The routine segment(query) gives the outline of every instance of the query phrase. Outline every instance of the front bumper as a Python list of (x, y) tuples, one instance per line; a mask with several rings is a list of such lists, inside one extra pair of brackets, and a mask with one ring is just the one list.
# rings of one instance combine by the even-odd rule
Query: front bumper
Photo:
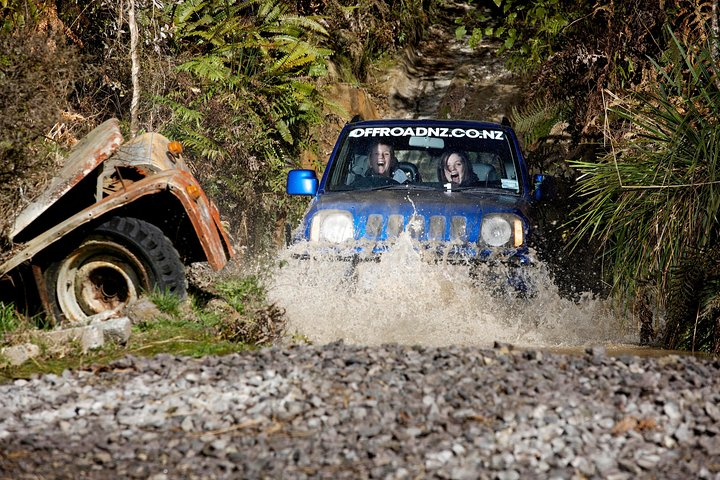
[(381, 262), (384, 256), (398, 253), (432, 264), (462, 266), (469, 267), (469, 275), (479, 283), (488, 286), (498, 294), (509, 293), (514, 296), (528, 298), (534, 296), (537, 290), (533, 279), (535, 262), (526, 249), (510, 249), (495, 251), (467, 245), (431, 245), (415, 242), (410, 249), (407, 245), (396, 245), (379, 244), (362, 246), (358, 245), (341, 247), (334, 245), (313, 245), (308, 242), (302, 242), (290, 246), (292, 257), (300, 261), (329, 261), (348, 262), (348, 267), (344, 275), (349, 278), (355, 275), (356, 268), (360, 263)]
[[(476, 245), (466, 244), (450, 244), (438, 242), (430, 243), (412, 241), (410, 250), (426, 261), (459, 264), (488, 263), (499, 263), (519, 267), (531, 265), (533, 261), (526, 247), (511, 249), (498, 249), (482, 248)], [(306, 241), (299, 241), (290, 246), (294, 258), (305, 259), (320, 259), (357, 262), (362, 261), (380, 261), (382, 257), (395, 249), (402, 248), (396, 243), (385, 242), (379, 243), (359, 242), (343, 245), (313, 243)]]

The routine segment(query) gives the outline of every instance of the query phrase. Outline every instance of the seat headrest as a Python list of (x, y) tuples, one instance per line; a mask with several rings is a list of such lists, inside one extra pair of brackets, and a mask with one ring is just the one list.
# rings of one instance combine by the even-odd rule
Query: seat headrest
[(474, 172), (477, 176), (480, 181), (497, 180), (497, 174), (494, 167), (492, 165), (484, 163), (474, 163), (472, 166)]

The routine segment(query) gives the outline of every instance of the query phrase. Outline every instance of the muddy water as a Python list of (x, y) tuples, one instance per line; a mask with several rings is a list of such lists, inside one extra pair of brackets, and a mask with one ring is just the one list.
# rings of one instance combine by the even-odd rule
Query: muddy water
[(283, 252), (283, 265), (271, 277), (269, 299), (286, 309), (290, 333), (301, 335), (318, 345), (339, 340), (352, 344), (375, 345), (386, 343), (434, 346), (459, 345), (492, 346), (494, 342), (510, 343), (519, 347), (560, 348), (602, 345), (613, 349), (636, 343), (635, 328), (621, 317), (614, 315), (611, 306), (605, 301), (586, 295), (576, 302), (561, 298), (542, 265), (533, 269), (530, 277), (539, 290), (533, 298), (525, 299), (495, 291), (483, 275), (473, 280), (468, 266), (426, 262), (413, 248), (409, 239), (403, 238), (378, 262), (361, 263), (354, 271), (349, 263), (327, 259), (293, 260), (291, 250)]

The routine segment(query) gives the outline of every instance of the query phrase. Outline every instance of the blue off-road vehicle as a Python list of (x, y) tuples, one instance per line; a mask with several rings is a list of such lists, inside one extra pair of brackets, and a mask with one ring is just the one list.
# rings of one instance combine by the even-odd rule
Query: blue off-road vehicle
[(320, 182), (313, 170), (293, 170), (288, 173), (287, 194), (313, 196), (301, 226), (295, 233), (294, 243), (302, 242), (302, 255), (328, 254), (353, 261), (378, 258), (402, 235), (409, 236), (418, 252), (425, 257), (453, 262), (508, 264), (519, 274), (505, 276), (516, 289), (525, 290), (523, 268), (532, 263), (527, 244), (533, 229), (530, 217), (533, 203), (543, 197), (549, 184), (547, 177), (537, 175), (531, 179), (516, 136), (510, 126), (486, 122), (445, 120), (375, 120), (348, 123), (342, 130)]

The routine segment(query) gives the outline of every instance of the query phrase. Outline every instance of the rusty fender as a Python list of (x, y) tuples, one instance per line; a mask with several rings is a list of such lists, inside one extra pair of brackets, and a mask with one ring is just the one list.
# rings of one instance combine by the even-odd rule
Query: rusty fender
[(176, 169), (159, 172), (131, 184), (124, 190), (113, 194), (74, 215), (40, 235), (25, 243), (23, 249), (0, 266), (0, 275), (7, 273), (21, 264), (32, 259), (38, 253), (77, 228), (118, 208), (131, 203), (142, 197), (168, 190), (181, 202), (193, 226), (208, 262), (213, 269), (220, 270), (234, 254), (229, 238), (221, 224), (218, 209), (207, 197), (197, 181), (190, 173)]

